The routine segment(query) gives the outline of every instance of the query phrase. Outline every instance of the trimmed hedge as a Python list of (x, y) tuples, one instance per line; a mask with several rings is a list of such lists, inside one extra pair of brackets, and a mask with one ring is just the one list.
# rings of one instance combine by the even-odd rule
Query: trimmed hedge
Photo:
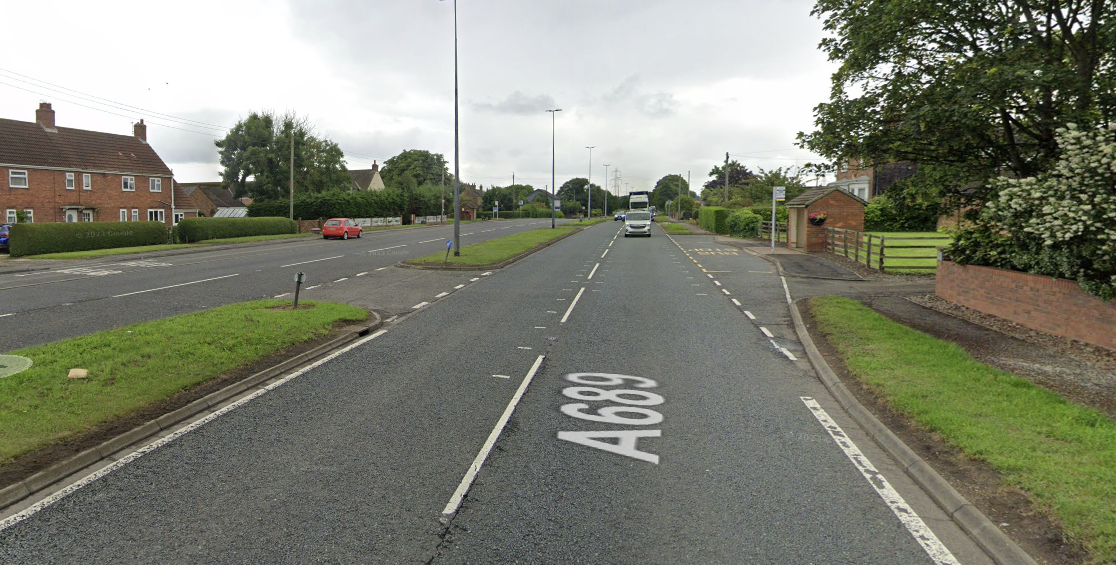
[(699, 209), (699, 226), (704, 230), (718, 234), (728, 234), (728, 219), (731, 211), (727, 208), (710, 206), (704, 206)]
[(14, 257), (76, 251), (164, 244), (168, 243), (169, 237), (168, 227), (160, 222), (81, 222), (77, 223), (17, 223), (12, 225), (10, 233), (10, 255)]
[(293, 234), (298, 233), (296, 222), (286, 218), (266, 217), (262, 218), (187, 218), (178, 223), (178, 235), (183, 243), (189, 243), (207, 240), (266, 235)]
[(763, 218), (756, 214), (751, 209), (739, 209), (730, 215), (727, 222), (728, 233), (735, 237), (748, 238), (757, 237), (759, 234), (759, 229)]

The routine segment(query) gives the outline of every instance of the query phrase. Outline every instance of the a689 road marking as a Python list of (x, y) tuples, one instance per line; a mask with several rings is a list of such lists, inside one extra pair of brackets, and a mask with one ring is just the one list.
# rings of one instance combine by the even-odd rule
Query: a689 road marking
[[(651, 392), (629, 388), (613, 389), (599, 388), (627, 385), (642, 389), (658, 387), (654, 380), (642, 377), (603, 373), (573, 373), (566, 375), (565, 380), (584, 386), (566, 387), (561, 393), (566, 397), (584, 402), (566, 404), (560, 407), (562, 413), (572, 417), (595, 422), (632, 426), (648, 426), (661, 423), (664, 417), (661, 413), (645, 407), (664, 403), (663, 397)], [(626, 456), (655, 464), (660, 463), (658, 455), (639, 450), (637, 446), (638, 440), (645, 437), (661, 437), (661, 429), (641, 429), (574, 432), (576, 431), (561, 431), (556, 435), (559, 439)], [(592, 405), (587, 402), (615, 402), (621, 406), (604, 405)], [(616, 440), (614, 444), (601, 439)]]

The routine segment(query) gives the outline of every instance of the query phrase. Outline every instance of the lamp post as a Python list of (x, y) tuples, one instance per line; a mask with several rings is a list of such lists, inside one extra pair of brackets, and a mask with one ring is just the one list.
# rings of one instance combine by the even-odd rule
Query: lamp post
[(588, 208), (587, 215), (588, 219), (592, 219), (591, 196), (591, 178), (592, 154), (592, 150), (596, 146), (588, 146), (585, 148), (589, 149), (589, 173), (587, 177)]
[(607, 218), (608, 214), (608, 204), (610, 192), (608, 186), (608, 172), (609, 164), (605, 164), (604, 166), (606, 170), (605, 182), (606, 182), (605, 190), (606, 190), (605, 200), (604, 213)]
[(551, 201), (552, 215), (552, 229), (554, 229), (556, 224), (555, 195), (556, 193), (555, 184), (555, 117), (556, 113), (562, 111), (561, 109), (550, 109), (545, 111), (552, 113), (552, 181), (551, 185), (552, 197)]
[(454, 69), (455, 119), (455, 158), (454, 181), (454, 211), (455, 215), (454, 230), (454, 256), (460, 256), (460, 213), (461, 209), (460, 202), (459, 173), (459, 106), (458, 83), (458, 52), (456, 0), (453, 0), (454, 12)]

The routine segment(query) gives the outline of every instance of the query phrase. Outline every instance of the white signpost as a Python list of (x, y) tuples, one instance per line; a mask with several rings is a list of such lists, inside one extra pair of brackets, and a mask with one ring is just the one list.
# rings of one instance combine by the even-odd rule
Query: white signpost
[(774, 252), (777, 233), (776, 208), (778, 201), (785, 201), (785, 186), (777, 186), (773, 188), (772, 204), (771, 223), (771, 246), (772, 252)]

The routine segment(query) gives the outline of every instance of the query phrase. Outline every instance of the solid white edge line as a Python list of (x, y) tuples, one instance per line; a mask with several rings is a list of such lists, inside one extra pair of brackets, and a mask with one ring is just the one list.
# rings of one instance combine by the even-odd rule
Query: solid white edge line
[(585, 289), (585, 287), (582, 287), (577, 294), (561, 320), (560, 323), (565, 323), (569, 317)]
[(936, 565), (960, 565), (959, 562), (891, 485), (880, 471), (876, 470), (870, 461), (840, 427), (825, 411), (816, 400), (810, 397), (799, 397), (866, 480), (875, 490)]
[(69, 485), (18, 513), (0, 521), (0, 532), (28, 518), (86, 486), (141, 457), (158, 449), (195, 430), (229, 412), (246, 404), (258, 397), (305, 373), (378, 337), (388, 331), (381, 329), (295, 372), (249, 394), (144, 446)]
[(587, 281), (592, 279), (600, 264), (601, 263), (597, 263), (593, 268), (587, 277)]
[(329, 257), (325, 258), (307, 261), (289, 264), (280, 266), (280, 268), (284, 268), (289, 267), (306, 264), (329, 260), (340, 258), (344, 257), (344, 254), (339, 256)]
[(196, 284), (238, 276), (240, 274), (234, 274), (195, 281), (151, 289), (126, 293), (112, 296), (112, 298), (117, 298), (152, 292), (174, 288)]
[(539, 355), (509, 403), (460, 483), (458, 487), (442, 512), (441, 521), (446, 523), (455, 516), (460, 507), (462, 501), (475, 479), (480, 469), (503, 430), (519, 402), (538, 370), (545, 356)]
[(788, 304), (792, 304), (793, 303), (785, 277), (780, 276), (786, 299)]
[(272, 298), (274, 299), (278, 299), (288, 295), (292, 293), (282, 293), (284, 294), (277, 295)]

